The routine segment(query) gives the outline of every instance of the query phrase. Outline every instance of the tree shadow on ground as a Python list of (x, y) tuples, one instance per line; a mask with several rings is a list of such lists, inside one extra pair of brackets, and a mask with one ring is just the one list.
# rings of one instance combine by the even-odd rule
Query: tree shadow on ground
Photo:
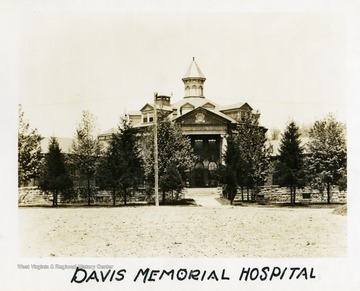
[(169, 206), (199, 206), (196, 203), (194, 199), (186, 198), (178, 200), (167, 200), (163, 203), (162, 201), (160, 204), (160, 205)]

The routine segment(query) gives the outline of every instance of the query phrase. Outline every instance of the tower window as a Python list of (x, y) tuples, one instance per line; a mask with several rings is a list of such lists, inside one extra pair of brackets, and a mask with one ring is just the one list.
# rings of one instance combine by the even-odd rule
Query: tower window
[(191, 89), (190, 95), (192, 96), (196, 96), (197, 94), (197, 88), (194, 84)]
[(188, 86), (186, 86), (185, 91), (186, 96), (189, 96), (190, 92), (190, 87)]

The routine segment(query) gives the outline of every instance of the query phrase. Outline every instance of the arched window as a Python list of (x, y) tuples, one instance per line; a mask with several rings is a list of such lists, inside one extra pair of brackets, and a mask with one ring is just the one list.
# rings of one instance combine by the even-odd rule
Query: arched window
[(203, 96), (203, 87), (201, 86), (199, 87), (200, 95), (201, 96)]
[(208, 166), (209, 171), (213, 171), (217, 170), (217, 164), (214, 162), (210, 162)]
[(194, 168), (197, 169), (203, 169), (204, 167), (203, 163), (202, 162), (198, 162), (196, 163)]
[(185, 95), (188, 96), (189, 96), (190, 92), (190, 88), (191, 87), (187, 86), (185, 88)]
[(190, 96), (196, 96), (197, 94), (197, 89), (196, 85), (193, 85), (190, 92)]

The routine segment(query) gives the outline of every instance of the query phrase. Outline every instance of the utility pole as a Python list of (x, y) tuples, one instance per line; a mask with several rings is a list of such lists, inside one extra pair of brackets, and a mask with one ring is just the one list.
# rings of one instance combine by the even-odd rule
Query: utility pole
[(155, 186), (155, 206), (159, 206), (159, 202), (158, 185), (158, 149), (157, 130), (157, 107), (156, 109), (157, 103), (157, 93), (154, 93), (154, 166)]

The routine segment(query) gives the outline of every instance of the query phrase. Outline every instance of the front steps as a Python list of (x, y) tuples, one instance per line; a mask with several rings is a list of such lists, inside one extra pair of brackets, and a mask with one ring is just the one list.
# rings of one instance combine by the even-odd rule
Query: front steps
[(204, 207), (214, 208), (221, 207), (227, 207), (218, 202), (216, 199), (221, 197), (221, 188), (187, 188), (185, 193), (185, 197), (194, 199), (197, 205)]

